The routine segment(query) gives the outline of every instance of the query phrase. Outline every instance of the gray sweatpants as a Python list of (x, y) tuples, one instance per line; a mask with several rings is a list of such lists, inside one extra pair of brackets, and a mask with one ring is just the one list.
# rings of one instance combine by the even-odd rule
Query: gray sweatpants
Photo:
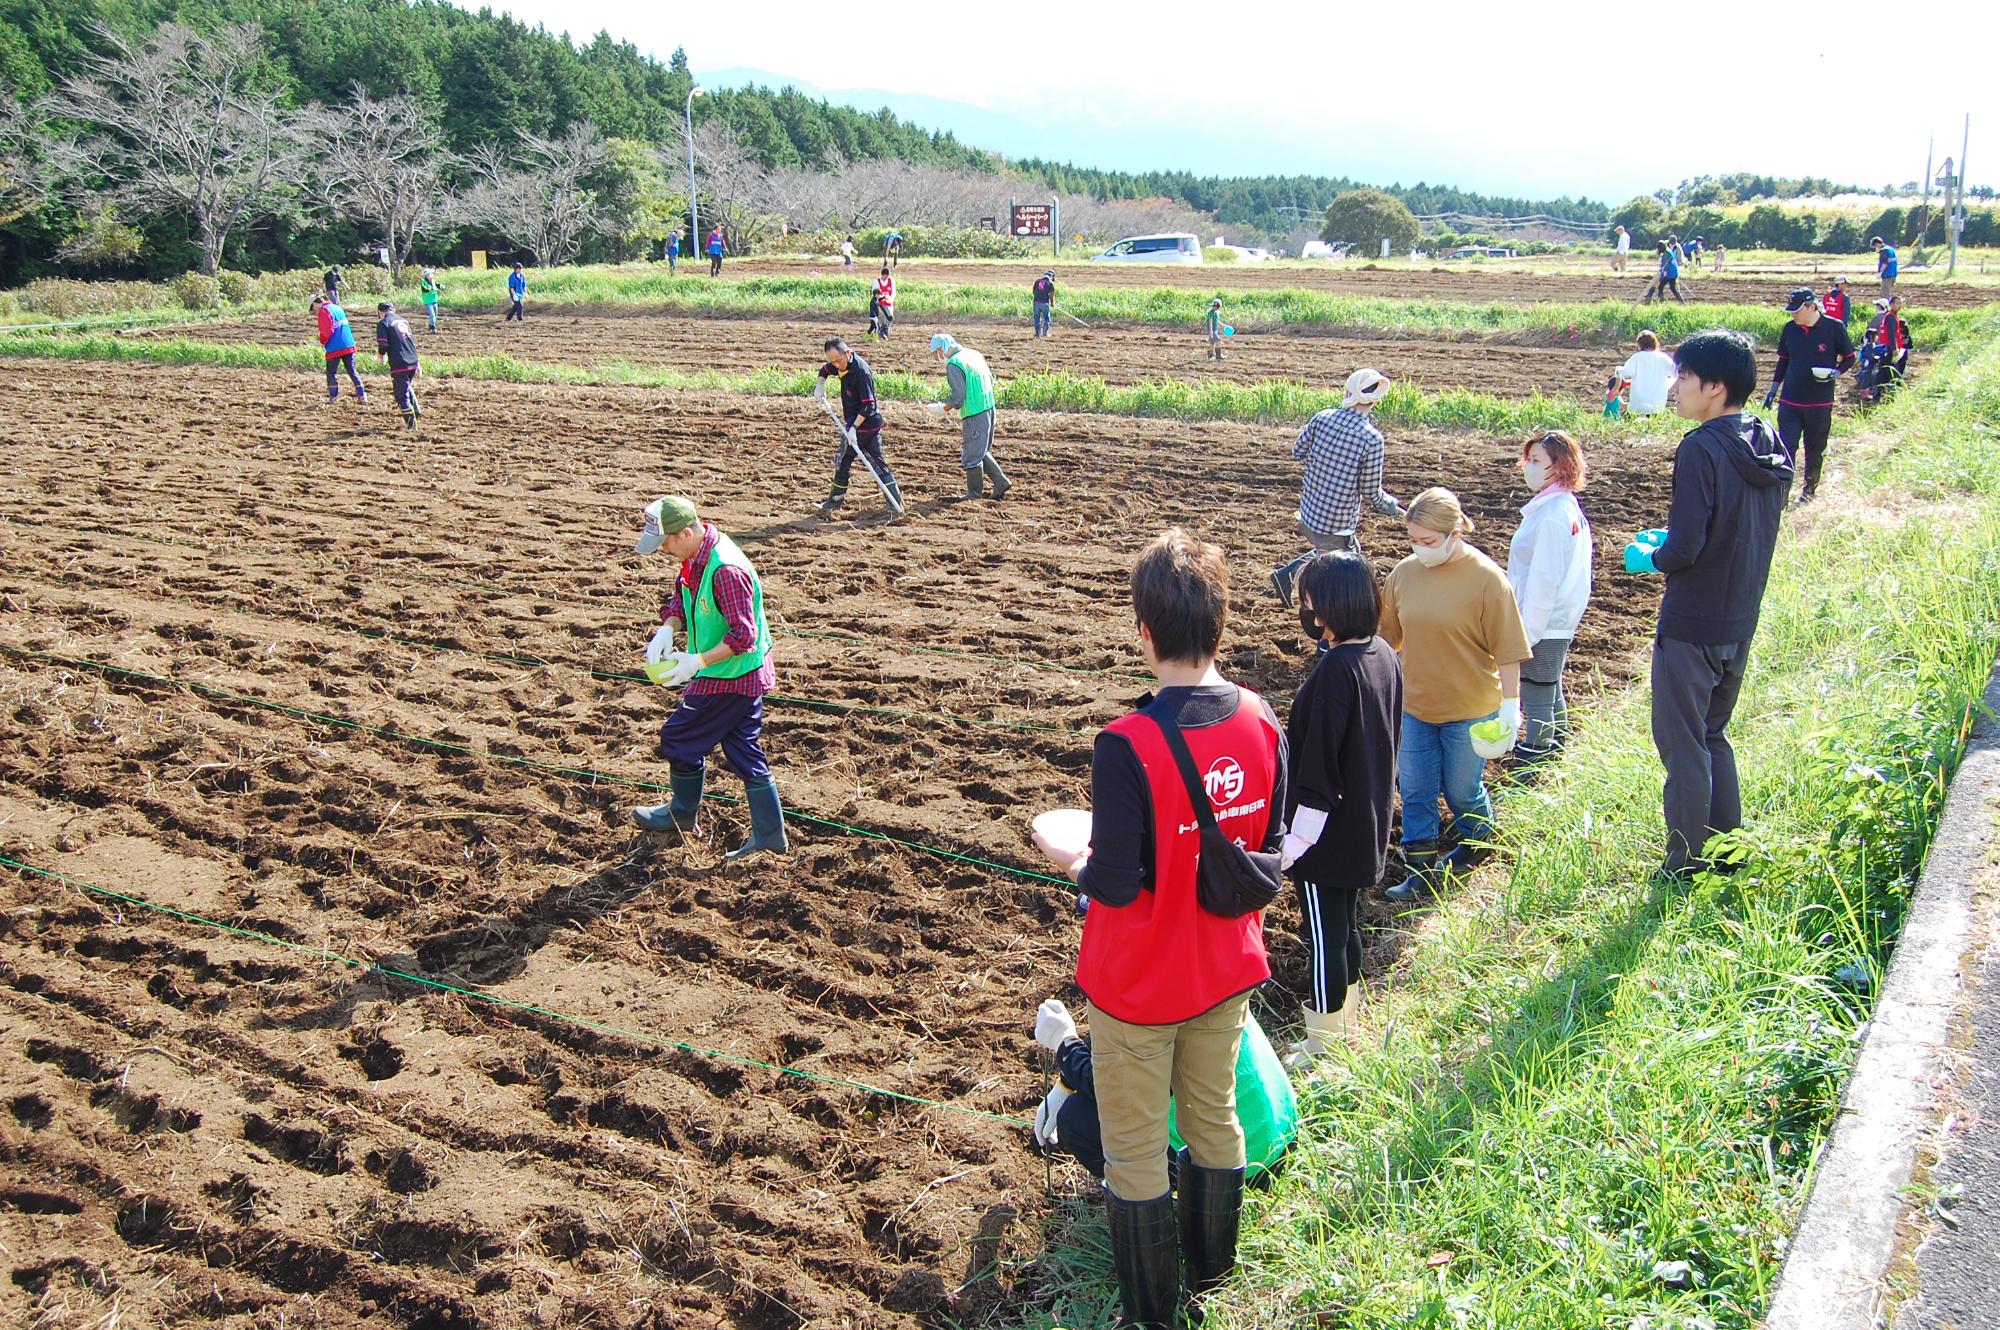
[(995, 433), (996, 410), (988, 410), (962, 420), (962, 468), (969, 469), (979, 467), (991, 451)]
[(1534, 644), (1531, 658), (1520, 665), (1522, 710), (1526, 721), (1526, 733), (1520, 748), (1527, 753), (1542, 753), (1552, 748), (1568, 731), (1566, 698), (1562, 685), (1562, 672), (1571, 642), (1570, 638), (1544, 638)]
[(1741, 688), (1749, 644), (1701, 645), (1657, 638), (1652, 659), (1652, 734), (1665, 770), (1663, 800), (1667, 839), (1665, 869), (1681, 873), (1701, 867), (1702, 853), (1711, 834), (1737, 830), (1742, 822), (1739, 778), (1735, 756), (1726, 732)]

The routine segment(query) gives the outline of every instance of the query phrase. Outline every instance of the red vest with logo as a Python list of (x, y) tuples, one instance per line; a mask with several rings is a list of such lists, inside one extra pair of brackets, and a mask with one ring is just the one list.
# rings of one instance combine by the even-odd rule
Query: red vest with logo
[[(1086, 915), (1076, 980), (1093, 1007), (1131, 1024), (1164, 1025), (1184, 1022), (1261, 983), (1270, 976), (1263, 940), (1261, 912), (1229, 920), (1200, 907), (1195, 888), (1201, 833), (1184, 780), (1158, 723), (1136, 712), (1107, 727), (1131, 743), (1144, 770), (1152, 805), (1154, 859), (1151, 889), (1123, 908), (1094, 902)], [(1277, 770), (1277, 732), (1255, 692), (1239, 688), (1239, 706), (1228, 721), (1182, 730), (1222, 831), (1247, 848), (1261, 849), (1272, 817), (1271, 798)]]
[(892, 308), (895, 300), (895, 284), (893, 278), (887, 277), (879, 277), (875, 283), (875, 290), (879, 304)]
[(1828, 291), (1822, 302), (1822, 311), (1838, 322), (1845, 322), (1848, 312), (1848, 302), (1846, 294), (1838, 287)]

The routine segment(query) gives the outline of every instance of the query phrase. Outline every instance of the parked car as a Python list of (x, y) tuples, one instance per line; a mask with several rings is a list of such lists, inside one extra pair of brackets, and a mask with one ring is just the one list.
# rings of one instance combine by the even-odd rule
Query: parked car
[(1314, 240), (1304, 243), (1299, 257), (1303, 259), (1338, 259), (1347, 257), (1350, 247), (1345, 245), (1335, 247), (1323, 241)]
[(1197, 236), (1186, 233), (1167, 233), (1123, 238), (1090, 261), (1095, 262), (1127, 263), (1134, 262), (1200, 265), (1203, 261), (1201, 246)]

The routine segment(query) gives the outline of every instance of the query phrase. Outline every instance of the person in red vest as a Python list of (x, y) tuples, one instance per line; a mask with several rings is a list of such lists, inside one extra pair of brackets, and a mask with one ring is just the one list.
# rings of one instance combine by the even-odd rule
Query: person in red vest
[[(1204, 908), (1196, 887), (1203, 824), (1193, 802), (1197, 788), (1213, 809), (1213, 825), (1239, 846), (1274, 854), (1283, 846), (1287, 751), (1283, 731), (1263, 698), (1224, 679), (1215, 664), (1228, 610), (1225, 552), (1174, 527), (1141, 552), (1130, 578), (1142, 654), (1160, 686), (1157, 695), (1098, 734), (1093, 755), (1091, 838), (1081, 851), (1037, 838), (1038, 846), (1077, 881), (1088, 902), (1076, 979), (1089, 1004), (1110, 1233), (1126, 1326), (1174, 1325), (1184, 1254), (1187, 1291), (1199, 1297), (1234, 1269), (1246, 1154), (1235, 1098), (1235, 1062), (1252, 991), (1269, 977), (1260, 910), (1230, 918)], [(1168, 1173), (1170, 1098), (1186, 1150), (1177, 1157), (1179, 1216)], [(1175, 747), (1193, 763), (1185, 776)]]
[(1850, 297), (1847, 289), (1848, 279), (1842, 275), (1833, 279), (1833, 283), (1819, 304), (1824, 315), (1843, 325), (1847, 322), (1851, 313)]
[(885, 264), (881, 269), (872, 289), (867, 331), (872, 333), (880, 340), (886, 341), (894, 316), (896, 285), (890, 267)]
[(1901, 317), (1902, 302), (1899, 294), (1876, 300), (1879, 313), (1870, 321), (1867, 337), (1881, 347), (1885, 368), (1891, 372), (1884, 381), (1893, 383), (1901, 380), (1907, 372), (1908, 361), (1913, 345), (1907, 323)]

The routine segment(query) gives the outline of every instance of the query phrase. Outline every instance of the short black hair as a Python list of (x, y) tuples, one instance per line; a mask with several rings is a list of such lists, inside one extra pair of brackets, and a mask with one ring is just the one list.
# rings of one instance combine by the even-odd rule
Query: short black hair
[(1720, 383), (1724, 385), (1726, 406), (1743, 406), (1755, 389), (1757, 378), (1755, 344), (1747, 334), (1729, 329), (1709, 329), (1681, 342), (1673, 355), (1678, 368), (1694, 376), (1703, 383)]
[(1130, 581), (1135, 617), (1150, 632), (1158, 660), (1196, 664), (1216, 655), (1227, 619), (1228, 578), (1226, 557), (1220, 547), (1199, 540), (1175, 526), (1147, 546), (1134, 565)]
[(823, 345), (823, 351), (847, 351), (848, 347), (842, 338), (837, 336), (826, 339)]
[(1303, 569), (1297, 583), (1302, 605), (1308, 601), (1317, 620), (1332, 632), (1335, 642), (1373, 636), (1381, 618), (1380, 591), (1371, 565), (1363, 556), (1345, 550), (1317, 554)]

